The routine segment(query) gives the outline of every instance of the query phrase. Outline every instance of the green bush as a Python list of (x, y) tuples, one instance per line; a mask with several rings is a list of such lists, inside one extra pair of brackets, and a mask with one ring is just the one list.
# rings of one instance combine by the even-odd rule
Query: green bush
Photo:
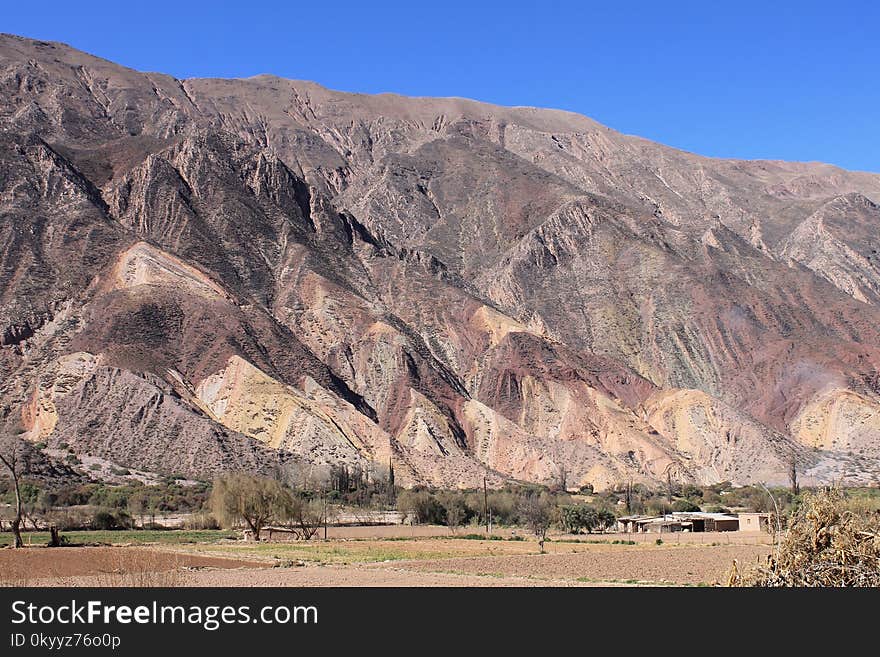
[(672, 510), (676, 512), (700, 512), (700, 506), (691, 501), (686, 499), (678, 499), (673, 502), (672, 506)]
[(95, 530), (117, 530), (123, 528), (118, 519), (113, 513), (105, 510), (99, 510), (93, 516), (91, 522), (91, 528)]
[(598, 513), (592, 508), (585, 505), (568, 505), (560, 508), (560, 516), (562, 527), (567, 533), (578, 534), (585, 530), (590, 533), (598, 526)]
[(407, 518), (415, 524), (445, 524), (446, 518), (446, 510), (428, 490), (403, 490), (398, 497), (397, 508)]
[(706, 511), (710, 513), (730, 513), (730, 509), (726, 507), (718, 505), (711, 505), (706, 507)]

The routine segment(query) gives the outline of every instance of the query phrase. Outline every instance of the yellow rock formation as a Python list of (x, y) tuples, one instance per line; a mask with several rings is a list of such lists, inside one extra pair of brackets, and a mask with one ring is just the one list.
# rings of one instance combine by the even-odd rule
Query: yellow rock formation
[(808, 402), (791, 423), (790, 428), (792, 435), (804, 445), (826, 449), (855, 451), (876, 446), (880, 437), (880, 400), (872, 399), (849, 390), (833, 388), (818, 395)]
[(57, 397), (66, 394), (79, 382), (98, 367), (100, 357), (84, 352), (76, 352), (62, 357), (49, 366), (40, 378), (39, 382), (32, 395), (29, 403), (22, 408), (23, 425), (26, 431), (26, 437), (34, 441), (42, 440), (52, 433), (58, 421), (58, 415), (55, 403)]
[(349, 404), (335, 397), (308, 377), (304, 379), (302, 391), (276, 380), (239, 356), (232, 356), (224, 369), (203, 379), (195, 388), (196, 394), (219, 423), (258, 440), (274, 448), (284, 448), (302, 454), (321, 452), (315, 458), (335, 456), (347, 461), (360, 460), (361, 453), (384, 459), (389, 453), (387, 434), (361, 415)]

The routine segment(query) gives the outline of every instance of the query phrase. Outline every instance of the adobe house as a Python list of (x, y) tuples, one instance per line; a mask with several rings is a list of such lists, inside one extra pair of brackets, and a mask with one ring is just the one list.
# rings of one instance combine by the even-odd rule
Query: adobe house
[(770, 532), (770, 513), (750, 513), (739, 513), (739, 531), (756, 532), (761, 531)]
[(737, 516), (723, 513), (695, 512), (675, 512), (671, 514), (673, 518), (684, 523), (690, 523), (690, 531), (697, 532), (718, 532), (735, 531), (739, 530), (739, 520)]
[(720, 513), (692, 512), (675, 512), (661, 516), (625, 516), (618, 519), (618, 530), (627, 533), (657, 533), (680, 532), (715, 532), (736, 531), (740, 528), (737, 516)]
[(617, 531), (624, 533), (636, 533), (645, 531), (644, 527), (648, 521), (657, 520), (657, 516), (633, 515), (628, 516), (621, 516), (617, 522)]

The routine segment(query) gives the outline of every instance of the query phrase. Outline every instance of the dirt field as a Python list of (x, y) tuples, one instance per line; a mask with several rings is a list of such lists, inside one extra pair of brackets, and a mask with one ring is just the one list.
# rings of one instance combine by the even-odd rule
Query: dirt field
[(685, 547), (623, 546), (601, 546), (595, 545), (586, 550), (572, 550), (570, 554), (563, 553), (461, 558), (422, 561), (406, 564), (407, 569), (422, 572), (449, 572), (493, 577), (516, 576), (539, 580), (560, 580), (598, 583), (604, 582), (644, 583), (690, 585), (722, 583), (735, 558), (739, 563), (750, 565), (766, 558), (769, 550), (762, 546), (689, 546)]
[(242, 560), (165, 551), (149, 547), (71, 547), (53, 549), (34, 547), (20, 550), (0, 549), (0, 584), (18, 586), (73, 585), (87, 578), (96, 586), (156, 586), (175, 585), (181, 574), (193, 569), (209, 568), (226, 570), (258, 567), (264, 564)]
[[(721, 534), (664, 535), (662, 544), (656, 545), (657, 535), (592, 535), (572, 537), (557, 536), (546, 544), (546, 554), (541, 554), (534, 539), (517, 540), (509, 530), (495, 540), (464, 539), (465, 531), (451, 537), (446, 527), (340, 527), (328, 541), (256, 543), (219, 538), (192, 543), (190, 535), (181, 534), (179, 543), (170, 536), (153, 545), (119, 545), (103, 547), (0, 549), (0, 584), (34, 586), (71, 585), (118, 586), (562, 586), (709, 585), (723, 583), (734, 559), (744, 568), (766, 558), (770, 550), (767, 535)], [(124, 544), (125, 532), (117, 532)]]

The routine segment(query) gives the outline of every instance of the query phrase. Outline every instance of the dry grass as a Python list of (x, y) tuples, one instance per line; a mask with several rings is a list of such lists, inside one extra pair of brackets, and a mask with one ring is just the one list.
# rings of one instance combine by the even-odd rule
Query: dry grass
[(0, 570), (0, 587), (26, 587), (31, 586), (32, 579), (26, 569), (14, 567), (7, 567)]
[(852, 512), (844, 493), (836, 488), (818, 493), (805, 495), (802, 505), (791, 521), (789, 530), (775, 548), (766, 565), (744, 574), (739, 572), (735, 561), (727, 583), (736, 586), (782, 587), (880, 587), (880, 515), (875, 512)]
[(119, 552), (115, 554), (109, 568), (99, 573), (95, 579), (95, 585), (101, 587), (171, 587), (180, 586), (182, 582), (183, 559), (178, 555), (172, 555), (143, 551), (135, 560), (123, 558), (125, 553)]

